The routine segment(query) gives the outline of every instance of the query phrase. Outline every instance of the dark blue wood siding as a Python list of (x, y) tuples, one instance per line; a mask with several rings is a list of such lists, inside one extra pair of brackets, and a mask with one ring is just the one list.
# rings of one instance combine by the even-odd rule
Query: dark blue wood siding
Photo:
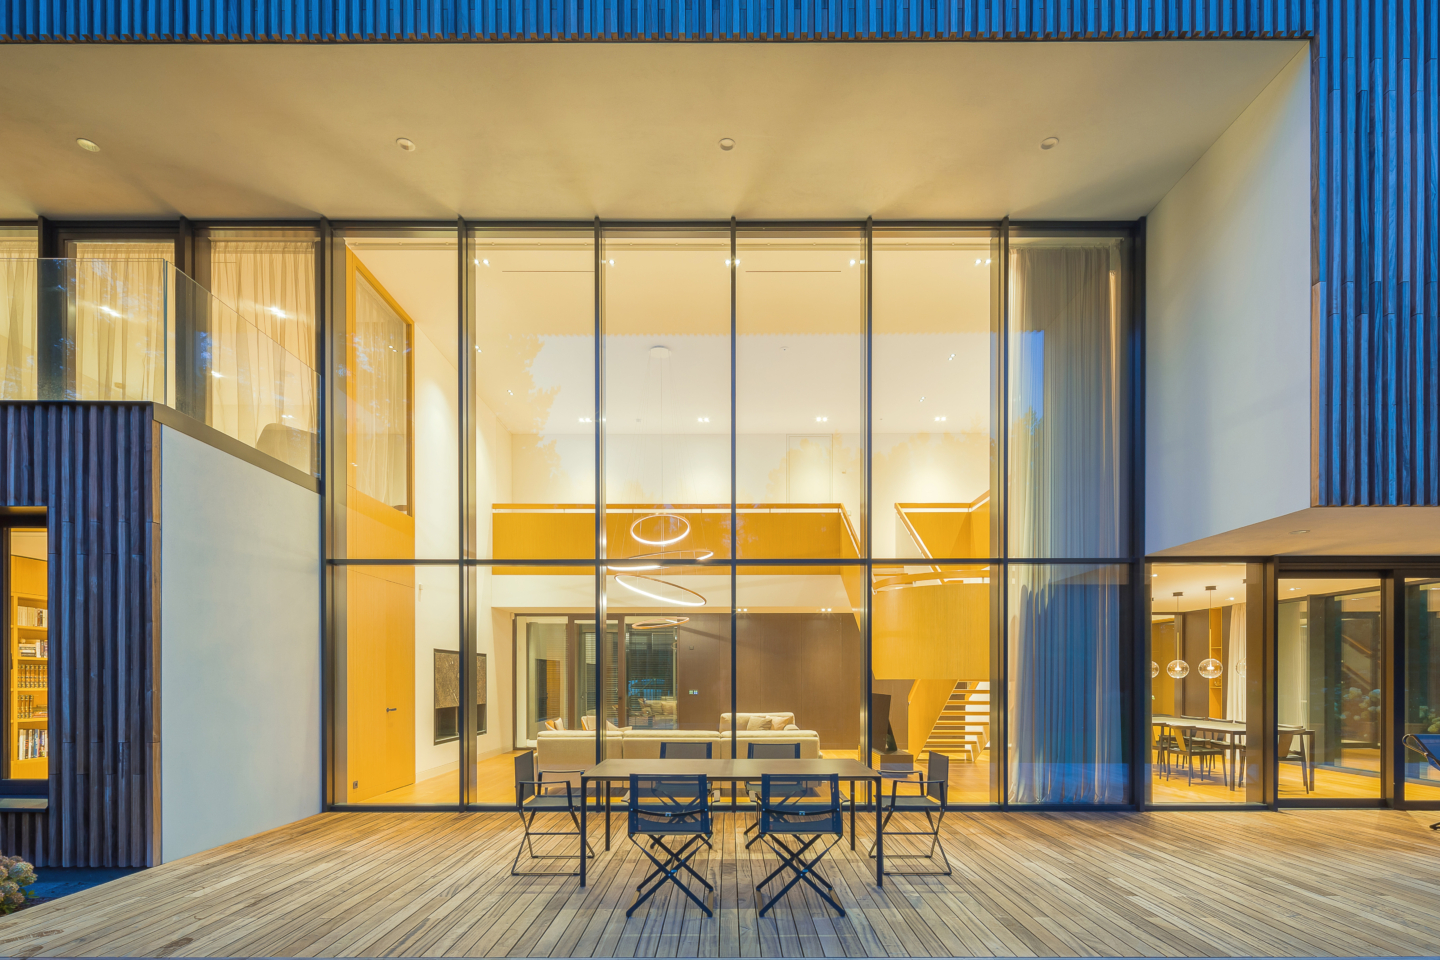
[(49, 810), (44, 813), (0, 812), (0, 842), (6, 854), (20, 854), (40, 866), (144, 866), (152, 864), (158, 793), (156, 571), (154, 419), (149, 404), (6, 404), (0, 405), (0, 506), (47, 506), (49, 542), (49, 607), (51, 613)]

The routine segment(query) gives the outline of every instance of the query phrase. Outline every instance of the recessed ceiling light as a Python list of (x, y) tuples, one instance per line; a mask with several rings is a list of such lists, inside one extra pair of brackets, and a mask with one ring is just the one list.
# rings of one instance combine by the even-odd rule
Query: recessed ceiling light
[(416, 150), (416, 146), (414, 142), (408, 138), (400, 137), (395, 141), (397, 146), (403, 151), (408, 152), (412, 152)]
[(735, 145), (735, 141), (732, 139), (727, 137), (719, 140), (719, 146), (724, 151), (729, 151), (733, 149)]
[(1043, 139), (1040, 143), (1040, 148), (1043, 150), (1051, 150), (1058, 146), (1060, 142), (1058, 138), (1053, 136)]
[(100, 152), (100, 146), (93, 141), (86, 138), (76, 138), (76, 144), (88, 152)]
[(1296, 529), (1289, 532), (1293, 535), (1307, 534), (1310, 532), (1309, 529)]

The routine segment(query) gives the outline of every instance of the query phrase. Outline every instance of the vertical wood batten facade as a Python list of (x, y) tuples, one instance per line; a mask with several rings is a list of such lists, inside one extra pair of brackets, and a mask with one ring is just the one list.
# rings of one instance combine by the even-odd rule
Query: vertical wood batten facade
[(158, 682), (156, 473), (158, 461), (152, 406), (144, 403), (0, 404), (1, 505), (45, 507), (48, 511), (48, 603), (51, 613), (49, 809), (44, 813), (0, 812), (0, 842), (6, 854), (19, 854), (41, 866), (148, 866), (157, 861), (158, 708), (154, 695)]

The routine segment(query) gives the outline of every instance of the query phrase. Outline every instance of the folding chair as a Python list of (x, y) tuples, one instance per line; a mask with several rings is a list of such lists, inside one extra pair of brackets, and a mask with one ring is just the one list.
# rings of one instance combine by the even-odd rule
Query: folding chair
[[(578, 876), (578, 870), (568, 872), (544, 871), (518, 873), (518, 864), (522, 853), (528, 853), (532, 860), (550, 860), (579, 859), (579, 854), (539, 854), (535, 852), (532, 837), (580, 836), (580, 825), (571, 784), (568, 779), (547, 783), (543, 781), (544, 771), (536, 777), (534, 769), (535, 751), (527, 751), (516, 756), (514, 760), (516, 787), (516, 807), (523, 827), (523, 836), (512, 865), (511, 876)], [(567, 813), (575, 827), (574, 831), (538, 831), (533, 829), (535, 818), (541, 813)], [(594, 850), (585, 840), (587, 851), (594, 857)], [(557, 792), (561, 787), (564, 791), (563, 796)]]
[[(931, 838), (929, 851), (924, 854), (905, 854), (887, 853), (886, 874), (926, 876), (931, 875), (950, 876), (952, 872), (943, 845), (939, 840), (940, 829), (943, 819), (948, 788), (949, 756), (930, 750), (925, 780), (909, 780), (910, 776), (919, 774), (918, 770), (895, 772), (880, 771), (882, 778), (892, 778), (892, 789), (888, 798), (881, 792), (879, 799), (883, 813), (880, 832), (889, 836), (927, 836)], [(907, 859), (922, 859), (933, 860), (933, 854), (938, 847), (944, 867), (943, 874), (935, 871), (908, 872), (889, 869), (888, 862)], [(923, 813), (930, 828), (925, 831), (892, 831), (885, 829), (896, 812), (905, 813)], [(898, 792), (901, 785), (913, 786), (919, 789), (918, 795), (902, 795)], [(874, 842), (869, 853), (872, 858), (876, 855)]]
[[(801, 748), (799, 743), (766, 743), (748, 742), (747, 747), (747, 759), (799, 759)], [(756, 820), (745, 829), (746, 836), (759, 829), (758, 809), (761, 801), (761, 782), (747, 781), (745, 787), (749, 799), (757, 810)], [(745, 846), (747, 850), (760, 839), (758, 834), (754, 837), (749, 839)]]
[[(843, 836), (842, 804), (837, 775), (821, 776), (787, 776), (766, 774), (762, 776), (759, 815), (759, 835), (781, 860), (781, 865), (756, 885), (757, 892), (788, 869), (796, 875), (776, 894), (759, 908), (760, 918), (797, 883), (804, 881), (843, 917), (847, 913), (830, 894), (834, 888), (816, 869), (818, 864)], [(816, 856), (805, 859), (811, 848), (828, 836), (832, 839)], [(800, 846), (792, 848), (784, 839), (788, 836), (795, 837)]]
[[(1401, 739), (1403, 743), (1412, 750), (1422, 755), (1433, 768), (1440, 770), (1440, 735), (1434, 734), (1407, 734)], [(1440, 821), (1430, 825), (1431, 830), (1440, 830)]]
[[(628, 827), (629, 839), (656, 867), (637, 887), (637, 899), (625, 914), (629, 917), (668, 881), (674, 883), (711, 918), (713, 913), (705, 901), (696, 896), (680, 876), (682, 870), (694, 877), (707, 891), (707, 900), (714, 887), (690, 866), (690, 862), (700, 851), (702, 841), (707, 843), (712, 832), (708, 779), (705, 775), (672, 776), (656, 775), (631, 775), (629, 787)], [(683, 837), (684, 841), (676, 850), (666, 843), (666, 838)], [(651, 852), (657, 846), (664, 854), (663, 860)], [(639, 841), (637, 837), (649, 838), (649, 847)]]

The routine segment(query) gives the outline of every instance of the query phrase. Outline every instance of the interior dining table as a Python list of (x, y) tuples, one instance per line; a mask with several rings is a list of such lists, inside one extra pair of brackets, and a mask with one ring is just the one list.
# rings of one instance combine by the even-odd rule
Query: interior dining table
[[(856, 783), (865, 783), (868, 803), (873, 785), (877, 798), (882, 776), (874, 769), (852, 759), (609, 759), (581, 772), (581, 798), (588, 798), (590, 784), (604, 784), (603, 805), (605, 824), (604, 848), (609, 851), (611, 844), (611, 783), (628, 781), (632, 775), (652, 776), (661, 775), (694, 776), (703, 774), (712, 782), (728, 782), (733, 785), (761, 779), (763, 775), (822, 777), (834, 776), (851, 784), (849, 807), (850, 848), (855, 850)], [(874, 805), (875, 819), (875, 864), (876, 886), (883, 886), (884, 870), (883, 834), (881, 830), (881, 803)], [(580, 804), (580, 852), (579, 883), (584, 888), (587, 880), (587, 814), (590, 804), (588, 800)], [(731, 789), (731, 811), (736, 813), (738, 789)]]

